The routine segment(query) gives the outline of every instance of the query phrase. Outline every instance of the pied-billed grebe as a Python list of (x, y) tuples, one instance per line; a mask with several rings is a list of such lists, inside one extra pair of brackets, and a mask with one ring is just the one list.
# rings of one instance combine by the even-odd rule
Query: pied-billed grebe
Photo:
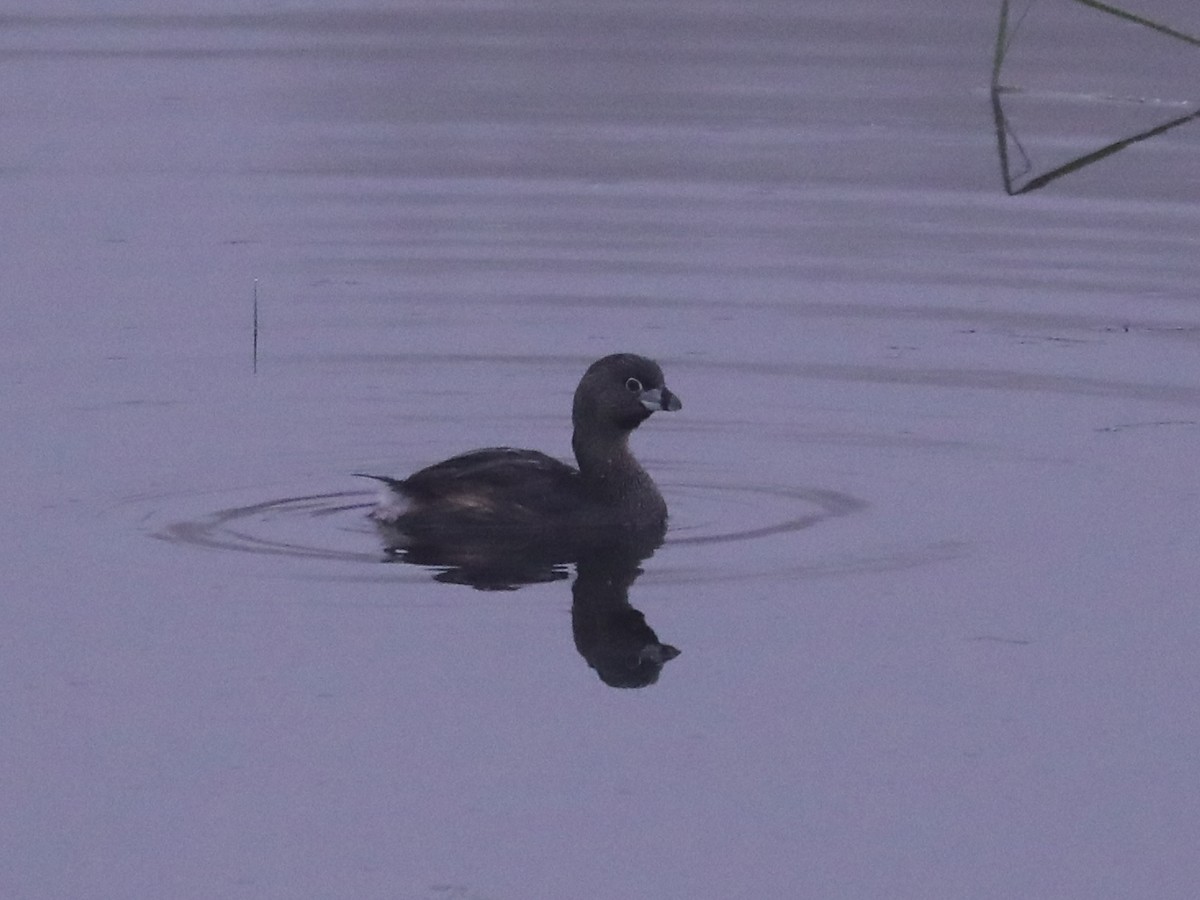
[(500, 541), (535, 535), (571, 542), (604, 531), (664, 531), (667, 515), (665, 500), (627, 446), (630, 433), (654, 412), (680, 410), (680, 399), (666, 388), (661, 368), (652, 360), (634, 354), (613, 354), (590, 365), (574, 393), (572, 445), (579, 469), (537, 451), (499, 447), (472, 451), (422, 469), (404, 479), (367, 475), (385, 485), (373, 519), (417, 541), (494, 536)]

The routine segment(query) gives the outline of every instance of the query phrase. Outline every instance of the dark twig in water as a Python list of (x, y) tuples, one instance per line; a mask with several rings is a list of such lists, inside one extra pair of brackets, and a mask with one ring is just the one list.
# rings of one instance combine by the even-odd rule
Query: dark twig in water
[(258, 340), (259, 326), (258, 303), (258, 280), (254, 278), (253, 287), (253, 311), (252, 342), (253, 346), (252, 361), (252, 373), (257, 374)]
[[(1002, 0), (999, 23), (994, 52), (990, 93), (1004, 188), (1008, 195), (1013, 196), (1036, 190), (1066, 175), (1099, 161), (1132, 145), (1156, 136), (1200, 117), (1200, 109), (1136, 134), (1113, 142), (1017, 185), (1015, 179), (1032, 171), (1032, 161), (1007, 120), (1002, 107), (1001, 96), (1013, 90), (1001, 84), (1000, 77), (1008, 49), (1029, 10), (1029, 6), (1010, 27), (1009, 0)], [(1074, 0), (1084, 5), (1200, 47), (1200, 39), (1097, 0)], [(1010, 144), (1020, 158), (1020, 171), (1014, 172), (1013, 162), (1010, 158)]]
[(1029, 158), (1007, 124), (999, 100), (999, 92), (993, 92), (992, 99), (1005, 191), (1011, 196), (1027, 193), (1041, 188), (1055, 180), (1099, 161), (1132, 145), (1156, 136), (1200, 117), (1200, 110), (1177, 118), (1129, 137), (1116, 141), (1029, 180), (1019, 187), (1015, 185), (1008, 158), (1007, 142), (1010, 137), (1023, 159), (1026, 172), (1029, 168)]
[(1076, 0), (1078, 3), (1146, 27), (1196, 46), (1200, 46), (1200, 39), (1143, 17), (1111, 5), (1093, 0)]

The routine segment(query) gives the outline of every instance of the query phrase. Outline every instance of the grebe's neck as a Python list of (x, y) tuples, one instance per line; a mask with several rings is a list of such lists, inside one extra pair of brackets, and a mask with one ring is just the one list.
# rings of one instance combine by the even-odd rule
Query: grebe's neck
[(650, 476), (634, 457), (629, 446), (630, 431), (611, 427), (580, 428), (578, 423), (571, 442), (584, 486), (598, 498), (618, 505), (635, 513), (638, 519), (663, 520), (666, 514), (665, 502)]

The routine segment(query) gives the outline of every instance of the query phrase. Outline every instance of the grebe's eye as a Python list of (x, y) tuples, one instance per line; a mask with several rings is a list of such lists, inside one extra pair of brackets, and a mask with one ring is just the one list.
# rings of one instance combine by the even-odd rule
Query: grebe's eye
[(636, 377), (630, 377), (625, 381), (625, 386), (630, 392), (637, 393), (641, 393), (643, 389), (642, 383)]

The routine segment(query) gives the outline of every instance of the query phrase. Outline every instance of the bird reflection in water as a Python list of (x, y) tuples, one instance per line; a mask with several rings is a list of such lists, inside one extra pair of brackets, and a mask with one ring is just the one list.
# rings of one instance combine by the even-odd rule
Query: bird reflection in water
[(576, 649), (605, 684), (619, 688), (639, 688), (655, 684), (665, 663), (681, 654), (678, 648), (660, 641), (643, 614), (629, 603), (629, 590), (642, 572), (641, 564), (662, 544), (665, 528), (615, 537), (611, 533), (597, 542), (524, 541), (519, 535), (469, 538), (412, 544), (410, 537), (385, 524), (378, 524), (390, 560), (435, 568), (435, 579), (444, 583), (466, 585), (482, 591), (513, 591), (525, 585), (567, 580), (572, 562), (577, 573), (572, 588), (572, 628)]
[(654, 630), (647, 624), (644, 614), (629, 603), (628, 594), (630, 587), (642, 573), (640, 562), (647, 557), (629, 552), (630, 547), (596, 547), (594, 552), (583, 555), (576, 562), (577, 576), (573, 586), (572, 625), (576, 648), (607, 686), (623, 688), (645, 687), (656, 682), (665, 663), (679, 655), (680, 650), (659, 640)]

